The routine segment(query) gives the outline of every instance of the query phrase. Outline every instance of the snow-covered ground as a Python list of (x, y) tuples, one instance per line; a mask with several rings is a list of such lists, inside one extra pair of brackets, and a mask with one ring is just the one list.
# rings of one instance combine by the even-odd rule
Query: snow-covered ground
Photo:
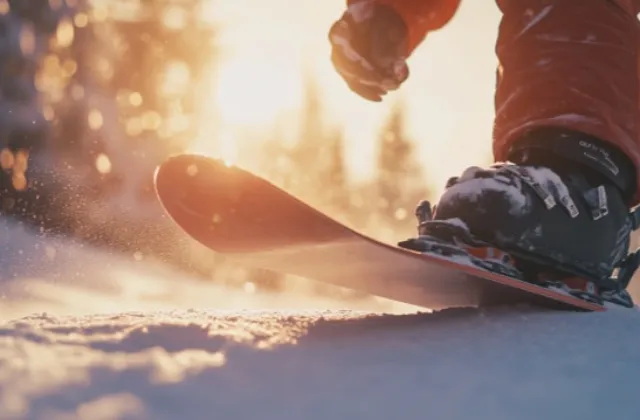
[(55, 239), (42, 239), (3, 222), (0, 226), (1, 293), (0, 310), (0, 419), (181, 419), (337, 420), (342, 419), (482, 419), (635, 420), (640, 418), (640, 312), (617, 310), (602, 314), (556, 313), (525, 308), (483, 310), (466, 309), (417, 314), (414, 308), (376, 300), (352, 302), (331, 301), (300, 292), (276, 295), (258, 295), (204, 284), (160, 266)]

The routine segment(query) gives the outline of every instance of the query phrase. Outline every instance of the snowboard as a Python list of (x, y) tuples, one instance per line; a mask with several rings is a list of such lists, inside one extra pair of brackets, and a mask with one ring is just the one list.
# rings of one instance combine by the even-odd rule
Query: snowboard
[(155, 187), (158, 198), (170, 218), (191, 237), (212, 250), (246, 266), (302, 277), (433, 310), (456, 307), (482, 307), (500, 305), (525, 304), (560, 310), (587, 311), (604, 311), (606, 306), (577, 297), (562, 290), (545, 287), (479, 267), (464, 259), (416, 252), (378, 241), (352, 229), (321, 212), (256, 174), (214, 158), (193, 154), (181, 154), (167, 159), (155, 171)]

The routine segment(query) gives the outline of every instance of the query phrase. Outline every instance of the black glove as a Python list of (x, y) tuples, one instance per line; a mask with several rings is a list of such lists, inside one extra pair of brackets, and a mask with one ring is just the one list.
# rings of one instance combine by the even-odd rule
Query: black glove
[(339, 20), (332, 25), (328, 36), (332, 46), (332, 59), (333, 65), (352, 91), (369, 100), (379, 102), (386, 93), (399, 88), (410, 74), (406, 63), (408, 38), (406, 25), (398, 14), (387, 6), (368, 0), (351, 5)]

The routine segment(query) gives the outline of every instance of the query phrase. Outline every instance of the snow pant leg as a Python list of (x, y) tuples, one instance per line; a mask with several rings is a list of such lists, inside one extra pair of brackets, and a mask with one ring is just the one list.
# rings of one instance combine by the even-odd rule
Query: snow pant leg
[[(499, 62), (495, 101), (496, 110), (493, 151), (496, 161), (508, 160), (514, 146), (529, 133), (541, 128), (555, 128), (576, 131), (599, 139), (621, 151), (633, 163), (635, 179), (639, 181), (640, 155), (640, 27), (632, 0), (582, 0), (578, 1), (528, 0), (516, 0), (502, 6), (503, 18), (500, 26), (496, 49)], [(633, 202), (639, 202), (640, 192), (636, 186)], [(550, 142), (561, 142), (564, 137), (549, 137)]]

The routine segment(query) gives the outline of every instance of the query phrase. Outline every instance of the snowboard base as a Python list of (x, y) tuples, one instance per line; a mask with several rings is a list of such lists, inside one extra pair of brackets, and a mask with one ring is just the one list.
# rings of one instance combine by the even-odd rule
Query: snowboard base
[(521, 303), (562, 310), (603, 311), (607, 306), (579, 298), (560, 290), (547, 288), (512, 277), (483, 269), (460, 257), (446, 257), (411, 251), (377, 241), (351, 229), (315, 209), (264, 179), (238, 167), (226, 165), (223, 161), (199, 155), (184, 154), (170, 158), (158, 167), (155, 176), (156, 192), (168, 215), (190, 236), (212, 250), (247, 266), (303, 277), (434, 310), (455, 307), (473, 307), (517, 304)]

